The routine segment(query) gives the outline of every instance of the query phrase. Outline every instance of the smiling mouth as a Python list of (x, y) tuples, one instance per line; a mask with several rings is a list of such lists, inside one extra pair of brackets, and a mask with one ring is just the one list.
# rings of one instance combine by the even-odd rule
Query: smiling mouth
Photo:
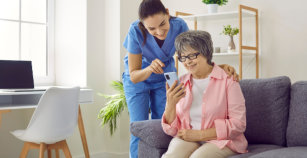
[(156, 36), (161, 39), (164, 39), (165, 37), (163, 34), (162, 36), (160, 35)]
[(161, 34), (163, 35), (156, 35), (157, 37), (164, 38), (165, 37), (165, 33)]
[(197, 65), (195, 64), (191, 65), (188, 65), (188, 68), (191, 69), (195, 67)]

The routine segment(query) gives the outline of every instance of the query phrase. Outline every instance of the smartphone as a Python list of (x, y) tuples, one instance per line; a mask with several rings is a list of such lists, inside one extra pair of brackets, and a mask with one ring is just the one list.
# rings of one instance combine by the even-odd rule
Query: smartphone
[(168, 73), (164, 73), (164, 76), (170, 88), (172, 86), (176, 80), (178, 80), (176, 87), (177, 85), (178, 87), (179, 83), (178, 77), (176, 72), (166, 72)]

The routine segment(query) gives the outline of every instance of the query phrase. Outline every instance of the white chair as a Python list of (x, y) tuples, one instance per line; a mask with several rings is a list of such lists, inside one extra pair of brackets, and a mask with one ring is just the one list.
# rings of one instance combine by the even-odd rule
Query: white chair
[(59, 157), (59, 149), (62, 149), (64, 153), (66, 158), (71, 158), (70, 152), (65, 139), (72, 135), (77, 124), (78, 118), (78, 104), (80, 88), (79, 87), (67, 88), (63, 88), (53, 87), (48, 89), (41, 97), (37, 107), (33, 114), (30, 122), (25, 130), (18, 130), (10, 132), (19, 139), (25, 142), (21, 153), (19, 158), (26, 158), (29, 149), (36, 148), (40, 149), (39, 157), (42, 158), (44, 157), (44, 152), (47, 148), (48, 152), (48, 157), (51, 158), (51, 153), (52, 149), (55, 149), (57, 158)]

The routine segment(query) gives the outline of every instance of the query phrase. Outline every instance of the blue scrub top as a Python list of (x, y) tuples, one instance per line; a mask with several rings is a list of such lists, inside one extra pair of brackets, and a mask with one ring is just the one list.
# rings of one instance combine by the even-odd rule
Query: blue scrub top
[[(123, 45), (129, 53), (136, 54), (142, 54), (142, 69), (143, 69), (149, 66), (153, 60), (157, 58), (162, 61), (166, 66), (162, 68), (164, 72), (176, 72), (175, 63), (173, 57), (175, 51), (175, 47), (174, 45), (175, 39), (179, 34), (188, 30), (187, 24), (181, 18), (175, 17), (170, 18), (170, 28), (166, 38), (161, 48), (159, 46), (152, 35), (147, 32), (146, 44), (142, 45), (144, 39), (141, 31), (138, 26), (139, 20), (138, 20), (131, 24), (130, 28)], [(165, 81), (163, 74), (158, 74), (152, 73), (150, 77), (144, 81), (150, 83)], [(124, 57), (125, 69), (125, 75), (129, 75), (128, 54)]]

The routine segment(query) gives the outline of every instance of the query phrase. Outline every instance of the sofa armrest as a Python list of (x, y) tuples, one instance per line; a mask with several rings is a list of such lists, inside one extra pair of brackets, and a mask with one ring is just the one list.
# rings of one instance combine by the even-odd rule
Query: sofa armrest
[(172, 138), (171, 136), (165, 134), (162, 128), (160, 119), (155, 119), (157, 120), (149, 120), (133, 122), (130, 125), (130, 129), (132, 134), (140, 139), (149, 145), (156, 148), (168, 148), (168, 146)]

